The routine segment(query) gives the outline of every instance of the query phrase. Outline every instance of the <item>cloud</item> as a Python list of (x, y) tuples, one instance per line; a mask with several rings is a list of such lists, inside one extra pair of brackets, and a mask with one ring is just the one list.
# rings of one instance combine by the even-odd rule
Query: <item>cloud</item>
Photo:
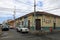
[[(16, 16), (15, 14), (16, 18), (17, 18), (21, 16), (29, 13), (34, 11), (34, 0), (0, 0), (0, 14), (1, 16), (0, 17), (2, 18), (6, 17), (4, 18), (7, 19), (9, 18), (7, 17), (12, 18), (11, 14), (12, 16), (14, 14), (13, 10), (14, 12), (14, 6), (16, 6)], [(60, 15), (59, 12), (60, 14), (60, 10), (56, 9), (58, 10), (52, 10), (54, 11), (50, 10), (51, 9), (52, 9), (60, 7), (60, 0), (36, 0), (37, 7), (36, 8), (37, 11), (44, 11), (49, 10), (51, 11), (46, 11), (54, 14)], [(1, 15), (1, 13), (2, 13), (2, 14)], [(7, 16), (7, 14), (8, 14), (8, 15)]]
[(50, 8), (55, 8), (60, 6), (60, 0), (47, 0), (45, 1), (44, 2), (44, 7), (42, 8), (52, 9)]
[(1, 7), (5, 8), (3, 7), (8, 8), (13, 8), (14, 4), (14, 1), (12, 0), (0, 0), (0, 7)]
[[(45, 4), (47, 4), (47, 5), (45, 5), (46, 9), (51, 10), (47, 12), (53, 13), (52, 14), (55, 14), (60, 16), (60, 0), (49, 0), (49, 1), (47, 1)], [(54, 10), (52, 10), (53, 8)], [(48, 2), (48, 4), (47, 3)]]

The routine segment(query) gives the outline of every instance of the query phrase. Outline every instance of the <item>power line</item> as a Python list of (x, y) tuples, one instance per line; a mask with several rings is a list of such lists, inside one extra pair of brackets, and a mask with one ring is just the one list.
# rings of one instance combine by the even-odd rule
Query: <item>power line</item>
[[(13, 12), (15, 10), (12, 8), (6, 8), (0, 7), (0, 11), (9, 11)], [(32, 10), (28, 10), (16, 9), (16, 12), (24, 13), (28, 13), (26, 12), (30, 11)]]
[(54, 9), (44, 10), (47, 11), (51, 11), (55, 10), (60, 9), (60, 8), (52, 8)]
[[(9, 11), (13, 12), (13, 8), (6, 8), (0, 7), (0, 10), (5, 11), (11, 10)], [(22, 9), (16, 9), (16, 12), (23, 13), (28, 13), (28, 10), (23, 11)], [(60, 9), (60, 8), (52, 8), (54, 9), (44, 10), (47, 11), (51, 11), (55, 10)], [(29, 11), (31, 11), (30, 9)]]
[[(0, 7), (0, 10), (5, 11), (13, 11), (15, 9), (11, 8), (4, 8)], [(28, 12), (26, 12), (21, 9), (16, 9), (16, 12), (26, 13)], [(17, 2), (29, 5), (29, 6), (33, 6), (31, 5), (30, 5), (19, 0), (14, 0)], [(56, 8), (47, 10), (45, 11), (57, 10), (55, 9), (60, 9), (60, 8)], [(29, 11), (31, 11), (30, 9)], [(22, 11), (21, 12), (21, 10), (22, 10)], [(26, 9), (26, 11), (27, 11), (27, 10)]]
[(23, 2), (19, 0), (14, 0), (17, 2), (25, 4), (33, 7), (34, 6)]
[[(14, 0), (17, 2), (25, 4), (33, 7), (33, 6), (23, 2), (19, 0)], [(56, 8), (47, 10), (46, 11), (57, 10), (55, 9), (60, 9), (60, 8)]]

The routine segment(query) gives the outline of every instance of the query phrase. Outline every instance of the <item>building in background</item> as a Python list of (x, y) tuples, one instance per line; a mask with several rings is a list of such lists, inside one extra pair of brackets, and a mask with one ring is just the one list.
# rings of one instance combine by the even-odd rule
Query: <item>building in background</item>
[(14, 20), (10, 20), (9, 22), (8, 20), (9, 28), (14, 28)]

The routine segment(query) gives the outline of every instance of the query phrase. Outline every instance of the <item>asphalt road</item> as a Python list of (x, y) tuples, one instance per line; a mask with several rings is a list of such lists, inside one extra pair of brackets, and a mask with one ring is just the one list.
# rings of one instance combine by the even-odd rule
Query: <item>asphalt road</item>
[(40, 36), (32, 35), (28, 33), (29, 34), (24, 34), (17, 32), (16, 31), (16, 30), (11, 29), (8, 31), (3, 31), (3, 33), (1, 37), (0, 36), (0, 40), (60, 40), (60, 32), (58, 33), (46, 35)]

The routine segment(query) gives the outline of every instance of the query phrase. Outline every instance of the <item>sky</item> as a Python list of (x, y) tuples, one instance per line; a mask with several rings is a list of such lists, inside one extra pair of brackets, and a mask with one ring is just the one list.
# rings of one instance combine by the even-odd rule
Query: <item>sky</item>
[[(0, 23), (2, 23), (4, 21), (11, 19), (13, 19), (14, 10), (14, 8), (16, 13), (15, 17), (17, 18), (29, 13), (34, 11), (34, 0), (0, 0)], [(36, 11), (45, 11), (50, 13), (55, 14), (60, 16), (60, 0), (36, 0)]]

